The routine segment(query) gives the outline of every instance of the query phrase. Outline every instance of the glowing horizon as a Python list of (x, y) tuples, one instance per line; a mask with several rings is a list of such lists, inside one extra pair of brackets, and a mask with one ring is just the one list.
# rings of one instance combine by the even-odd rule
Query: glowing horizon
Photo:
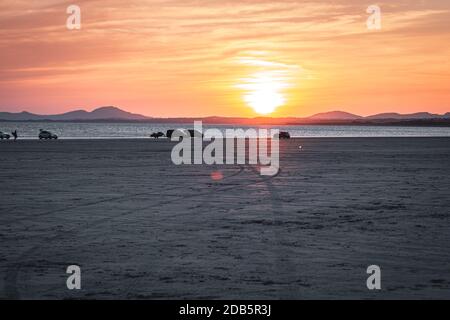
[[(450, 5), (447, 0), (377, 1), (382, 11), (382, 30), (367, 30), (366, 22), (369, 15), (365, 10), (373, 3), (354, 0), (338, 0), (331, 2), (323, 0), (300, 1), (286, 0), (241, 1), (141, 0), (120, 1), (116, 0), (82, 0), (76, 1), (44, 0), (37, 2), (5, 0), (0, 5), (0, 111), (20, 112), (24, 110), (40, 114), (56, 114), (79, 109), (92, 110), (101, 106), (114, 105), (130, 112), (159, 117), (231, 116), (250, 117), (262, 115), (302, 117), (317, 113), (338, 110), (365, 116), (385, 112), (411, 113), (426, 112), (442, 114), (450, 111), (450, 28)], [(81, 30), (66, 29), (67, 8), (71, 3), (81, 7)]]

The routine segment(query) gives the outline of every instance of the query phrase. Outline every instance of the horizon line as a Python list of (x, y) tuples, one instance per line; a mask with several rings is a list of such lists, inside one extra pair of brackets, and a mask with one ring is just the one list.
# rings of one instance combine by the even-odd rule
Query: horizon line
[[(233, 116), (209, 115), (187, 116), (157, 116), (131, 112), (116, 106), (111, 105), (109, 106), (105, 106), (95, 107), (90, 110), (84, 109), (75, 109), (60, 113), (50, 114), (46, 114), (36, 113), (25, 110), (19, 112), (3, 111), (0, 108), (0, 113), (19, 114), (27, 113), (33, 115), (45, 117), (46, 116), (60, 116), (75, 112), (82, 112), (91, 113), (103, 109), (115, 109), (131, 115), (140, 116), (150, 119), (180, 119), (213, 118), (236, 119), (259, 119), (263, 118), (268, 119), (306, 119), (320, 115), (325, 115), (335, 113), (348, 114), (346, 115), (359, 117), (362, 119), (382, 115), (387, 115), (391, 114), (400, 116), (404, 116), (422, 114), (426, 114), (440, 116), (444, 116), (450, 113), (450, 111), (442, 113), (434, 113), (427, 111), (420, 111), (409, 113), (401, 113), (394, 111), (384, 112), (372, 114), (365, 116), (350, 112), (337, 109), (315, 113), (308, 116), (277, 116), (265, 115), (245, 116)], [(336, 119), (339, 120), (351, 120), (349, 119)]]

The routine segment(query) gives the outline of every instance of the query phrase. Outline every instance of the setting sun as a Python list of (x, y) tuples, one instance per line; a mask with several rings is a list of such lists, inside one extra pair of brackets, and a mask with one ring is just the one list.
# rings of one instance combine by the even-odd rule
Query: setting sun
[(283, 96), (278, 92), (274, 91), (269, 85), (266, 87), (262, 87), (254, 91), (248, 93), (244, 98), (247, 104), (253, 108), (256, 113), (263, 114), (268, 114), (273, 112), (278, 107), (284, 104), (285, 100)]
[(287, 85), (280, 70), (271, 70), (267, 71), (258, 72), (247, 78), (241, 80), (245, 83), (239, 85), (238, 87), (243, 88), (245, 92), (243, 98), (247, 105), (251, 107), (257, 114), (269, 114), (275, 111), (277, 107), (284, 105), (286, 100), (281, 90), (287, 87)]

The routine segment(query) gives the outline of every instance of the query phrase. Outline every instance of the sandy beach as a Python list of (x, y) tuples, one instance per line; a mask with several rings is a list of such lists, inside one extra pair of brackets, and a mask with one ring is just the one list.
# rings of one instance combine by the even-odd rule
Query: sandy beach
[[(63, 299), (81, 298), (190, 299), (313, 299), (374, 298), (385, 299), (450, 298), (450, 138), (311, 138), (280, 141), (280, 173), (273, 177), (260, 176), (256, 168), (248, 165), (208, 165), (175, 166), (169, 158), (173, 142), (162, 140), (123, 140), (5, 141), (0, 143), (0, 175), (1, 187), (0, 220), (0, 298)], [(382, 291), (369, 291), (366, 287), (366, 268), (371, 264), (380, 265), (382, 273)], [(72, 264), (80, 265), (82, 272), (82, 290), (67, 290), (65, 268)]]

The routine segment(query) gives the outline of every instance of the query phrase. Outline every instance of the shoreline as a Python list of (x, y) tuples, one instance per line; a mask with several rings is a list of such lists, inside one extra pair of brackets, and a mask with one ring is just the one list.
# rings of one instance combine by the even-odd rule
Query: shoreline
[(167, 119), (161, 118), (145, 120), (109, 119), (83, 120), (53, 120), (49, 119), (29, 120), (17, 120), (0, 119), (0, 122), (9, 123), (36, 123), (71, 124), (103, 124), (107, 123), (114, 124), (146, 124), (153, 125), (157, 124), (172, 125), (181, 125), (190, 124), (198, 120), (203, 121), (203, 125), (218, 126), (307, 126), (347, 126), (366, 127), (370, 126), (381, 127), (450, 127), (450, 118), (410, 119), (392, 119), (362, 120), (353, 120), (349, 119), (345, 120), (318, 120), (299, 122), (273, 119), (273, 121), (256, 121), (252, 118), (248, 118), (240, 123), (236, 123), (236, 121), (211, 121), (211, 117), (203, 118), (181, 118)]
[[(98, 140), (103, 141), (107, 140), (116, 141), (123, 141), (127, 140), (132, 141), (136, 140), (137, 141), (147, 140), (157, 142), (165, 141), (166, 142), (176, 142), (164, 137), (157, 139), (152, 138), (148, 137), (126, 137), (122, 138), (118, 137), (89, 137), (85, 138), (75, 137), (60, 137), (56, 140), (40, 140), (37, 138), (27, 138), (29, 137), (20, 138), (20, 137), (15, 141), (13, 139), (5, 140), (0, 140), (0, 143), (14, 142), (27, 141), (49, 142), (68, 141), (96, 141)], [(305, 137), (292, 137), (288, 140), (320, 139), (385, 139), (449, 139), (450, 136), (307, 136)], [(285, 141), (284, 139), (280, 139), (280, 141)]]

